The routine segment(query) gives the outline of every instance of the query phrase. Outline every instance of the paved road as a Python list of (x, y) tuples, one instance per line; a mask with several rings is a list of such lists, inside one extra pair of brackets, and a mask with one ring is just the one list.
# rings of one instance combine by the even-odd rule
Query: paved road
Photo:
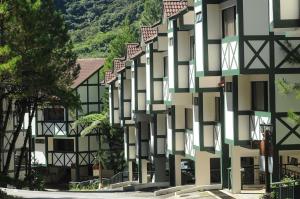
[(10, 195), (12, 195), (22, 197), (29, 199), (143, 199), (148, 198), (146, 199), (154, 198), (152, 192), (100, 192), (102, 193), (96, 192), (59, 192), (37, 191), (29, 191), (23, 190), (7, 189), (3, 189)]

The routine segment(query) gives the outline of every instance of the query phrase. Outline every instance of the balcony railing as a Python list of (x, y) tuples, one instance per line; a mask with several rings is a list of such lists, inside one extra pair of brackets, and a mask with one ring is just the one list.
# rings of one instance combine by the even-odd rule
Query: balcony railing
[[(71, 164), (76, 164), (76, 153), (74, 152), (61, 152), (49, 151), (48, 154), (48, 165), (55, 166), (70, 167), (73, 165)], [(94, 164), (97, 158), (97, 151), (86, 151), (82, 152), (78, 152), (78, 159), (79, 165), (89, 165)]]
[(195, 156), (194, 141), (194, 139), (193, 130), (189, 129), (186, 129), (185, 136), (185, 155), (190, 158), (194, 158)]
[(237, 36), (233, 36), (231, 37), (227, 37), (223, 39), (222, 40), (221, 60), (222, 68), (222, 74), (225, 75), (238, 75), (239, 73), (239, 66), (240, 68), (239, 61), (239, 37)]
[(214, 126), (214, 147), (216, 152), (220, 152), (222, 149), (222, 141), (221, 132), (221, 128), (222, 128), (220, 123), (216, 123)]
[(271, 120), (271, 113), (269, 112), (263, 112), (255, 111), (249, 116), (250, 126), (250, 136), (251, 140), (256, 141), (264, 139), (261, 131), (260, 125), (266, 124), (270, 124)]
[(171, 93), (169, 91), (169, 84), (168, 77), (165, 77), (163, 81), (163, 91), (164, 103), (167, 104), (171, 103)]
[(189, 68), (189, 88), (191, 92), (194, 92), (196, 89), (196, 83), (195, 70), (195, 66), (194, 61), (190, 61)]
[[(74, 136), (79, 134), (85, 127), (84, 125), (79, 125), (75, 128), (73, 128), (73, 121), (55, 122), (50, 122), (38, 121), (37, 124), (38, 128), (37, 131), (37, 135), (40, 136)], [(91, 134), (98, 134), (98, 129), (94, 129)]]

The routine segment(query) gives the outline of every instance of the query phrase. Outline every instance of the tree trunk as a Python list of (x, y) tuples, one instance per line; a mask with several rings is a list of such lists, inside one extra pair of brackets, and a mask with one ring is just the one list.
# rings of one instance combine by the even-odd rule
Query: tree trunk
[[(13, 100), (9, 99), (8, 104), (6, 111), (4, 110), (3, 109), (3, 99), (2, 97), (0, 104), (0, 161), (1, 165), (3, 161), (2, 158), (2, 154), (4, 151), (4, 138), (6, 131), (7, 126), (8, 124), (9, 118), (12, 108), (12, 101)], [(2, 170), (2, 166), (0, 166), (0, 173)]]
[[(21, 168), (22, 161), (24, 154), (25, 156), (26, 147), (28, 140), (30, 141), (32, 140), (29, 140), (31, 136), (30, 136), (32, 132), (32, 122), (34, 115), (36, 107), (35, 104), (34, 106), (30, 113), (29, 114), (29, 118), (28, 129), (26, 131), (26, 136), (24, 140), (20, 155), (19, 159), (18, 160), (18, 166), (16, 171), (15, 172), (15, 178), (16, 180), (19, 179), (19, 176)], [(31, 174), (30, 168), (31, 162), (30, 158), (28, 164), (29, 172), (28, 171), (30, 177)], [(31, 149), (29, 147), (28, 153), (31, 153)], [(28, 109), (30, 110), (30, 106)]]
[(10, 144), (9, 151), (8, 149), (7, 157), (4, 168), (3, 169), (2, 173), (3, 175), (7, 175), (8, 173), (11, 160), (13, 152), (14, 151), (16, 142), (19, 136), (20, 132), (21, 131), (24, 120), (24, 118), (26, 110), (26, 106), (24, 106), (24, 103), (21, 103), (21, 111), (19, 115), (19, 121), (18, 125), (16, 129), (13, 133), (14, 133), (12, 141)]

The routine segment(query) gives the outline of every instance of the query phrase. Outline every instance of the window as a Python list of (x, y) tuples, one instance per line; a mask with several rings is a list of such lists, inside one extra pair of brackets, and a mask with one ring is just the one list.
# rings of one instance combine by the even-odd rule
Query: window
[(261, 81), (259, 82), (252, 82), (251, 84), (252, 96), (252, 110), (255, 111), (268, 111), (268, 83), (265, 81)]
[(185, 125), (186, 129), (193, 129), (193, 110), (188, 108), (186, 108), (185, 111)]
[(220, 122), (221, 114), (221, 102), (220, 97), (215, 97), (215, 121)]
[(44, 121), (64, 121), (64, 109), (62, 108), (45, 108), (43, 111), (44, 117)]
[(235, 6), (226, 9), (222, 11), (222, 24), (223, 34), (223, 38), (225, 37), (232, 36), (236, 35), (236, 8)]
[(74, 152), (74, 140), (72, 139), (54, 139), (53, 142), (53, 148), (55, 152)]
[(226, 82), (225, 91), (228, 92), (232, 92), (232, 82)]
[(167, 56), (163, 58), (164, 70), (164, 77), (167, 77), (168, 75), (168, 57)]
[(173, 46), (174, 43), (173, 38), (169, 38), (169, 46)]
[(196, 23), (198, 23), (202, 22), (202, 12), (198, 12), (200, 13), (196, 13)]
[(190, 36), (190, 60), (194, 60), (195, 56), (195, 40), (193, 35), (191, 38)]

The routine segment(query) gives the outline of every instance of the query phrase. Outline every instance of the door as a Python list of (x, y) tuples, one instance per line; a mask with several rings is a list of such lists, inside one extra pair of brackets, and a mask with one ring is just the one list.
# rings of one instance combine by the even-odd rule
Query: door
[(241, 168), (243, 169), (242, 174), (242, 185), (253, 185), (254, 183), (254, 158), (252, 157), (241, 157)]

